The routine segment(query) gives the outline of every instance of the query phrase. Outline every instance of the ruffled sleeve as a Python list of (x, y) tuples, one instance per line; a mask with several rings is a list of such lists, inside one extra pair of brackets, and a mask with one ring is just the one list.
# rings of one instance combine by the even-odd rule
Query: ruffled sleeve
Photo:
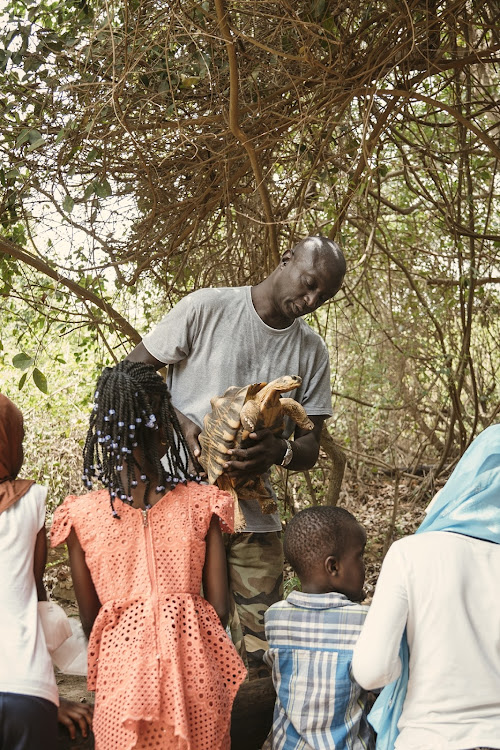
[(212, 513), (218, 516), (220, 520), (221, 531), (227, 533), (232, 533), (234, 530), (234, 501), (229, 492), (223, 491), (214, 486), (211, 486), (212, 493), (210, 507)]
[(70, 495), (63, 502), (56, 510), (54, 514), (52, 524), (50, 536), (51, 540), (51, 546), (56, 547), (65, 541), (69, 535), (73, 525), (71, 514), (72, 505), (76, 496)]

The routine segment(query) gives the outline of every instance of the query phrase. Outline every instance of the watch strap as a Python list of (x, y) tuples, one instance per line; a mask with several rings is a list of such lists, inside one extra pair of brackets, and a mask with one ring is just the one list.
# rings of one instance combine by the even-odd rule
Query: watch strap
[(285, 439), (286, 447), (285, 453), (281, 462), (280, 466), (285, 467), (290, 463), (293, 458), (293, 451), (291, 442), (289, 440)]

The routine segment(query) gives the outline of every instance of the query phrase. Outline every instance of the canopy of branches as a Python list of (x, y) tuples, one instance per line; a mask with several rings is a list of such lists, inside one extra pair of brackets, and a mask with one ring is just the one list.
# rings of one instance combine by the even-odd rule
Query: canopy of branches
[(322, 233), (340, 241), (350, 266), (342, 294), (315, 321), (331, 347), (336, 415), (332, 424), (340, 442), (356, 457), (373, 456), (380, 465), (415, 465), (431, 459), (441, 468), (498, 414), (500, 235), (498, 206), (500, 141), (498, 81), (500, 10), (497, 0), (354, 0), (261, 1), (206, 0), (9, 0), (0, 41), (0, 275), (3, 315), (13, 325), (17, 349), (4, 352), (9, 365), (17, 352), (28, 352), (23, 368), (39, 367), (34, 342), (84, 326), (107, 343), (111, 355), (120, 357), (178, 297), (199, 286), (257, 283), (275, 264), (286, 247), (308, 233)]

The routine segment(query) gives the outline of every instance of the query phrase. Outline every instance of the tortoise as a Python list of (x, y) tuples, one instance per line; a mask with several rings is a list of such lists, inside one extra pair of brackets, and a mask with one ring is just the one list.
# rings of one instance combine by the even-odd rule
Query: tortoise
[[(301, 405), (292, 398), (282, 398), (279, 394), (297, 388), (303, 380), (298, 376), (285, 375), (268, 383), (262, 382), (240, 387), (233, 386), (227, 389), (222, 396), (218, 396), (211, 399), (212, 410), (204, 416), (204, 426), (199, 438), (202, 450), (199, 460), (203, 468), (207, 471), (208, 481), (231, 493), (235, 500), (257, 498), (263, 513), (274, 513), (277, 509), (275, 501), (261, 476), (240, 479), (226, 475), (223, 466), (228, 460), (228, 451), (241, 446), (246, 447), (252, 443), (246, 443), (249, 435), (256, 430), (268, 428), (276, 435), (281, 435), (284, 427), (284, 417), (288, 416), (304, 429), (311, 430), (314, 426)], [(235, 503), (235, 528), (245, 526)]]

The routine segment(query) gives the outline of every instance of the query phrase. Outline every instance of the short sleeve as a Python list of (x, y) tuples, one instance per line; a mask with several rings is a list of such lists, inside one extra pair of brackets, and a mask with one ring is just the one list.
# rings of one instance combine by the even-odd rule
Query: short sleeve
[(297, 395), (297, 399), (303, 406), (307, 414), (311, 416), (318, 415), (324, 415), (331, 416), (333, 412), (331, 402), (331, 386), (330, 365), (328, 351), (324, 342), (318, 337), (314, 339), (315, 346), (314, 349), (314, 359), (308, 363), (308, 372), (304, 374), (302, 385)]
[(63, 543), (68, 537), (73, 525), (71, 514), (72, 502), (76, 496), (68, 496), (56, 510), (53, 517), (52, 525), (50, 534), (51, 542), (51, 547), (55, 547)]
[(33, 486), (36, 493), (36, 511), (37, 517), (36, 521), (37, 525), (37, 530), (40, 531), (45, 524), (46, 506), (47, 488), (40, 485), (36, 484)]
[(197, 298), (195, 292), (181, 299), (164, 317), (151, 332), (143, 338), (143, 344), (150, 354), (160, 361), (166, 364), (174, 364), (183, 360), (189, 355), (196, 328), (196, 322)]
[(234, 530), (234, 501), (230, 493), (225, 491), (219, 490), (216, 486), (211, 486), (212, 494), (210, 505), (210, 507), (212, 514), (217, 515), (220, 520), (221, 531), (227, 533), (232, 533)]

